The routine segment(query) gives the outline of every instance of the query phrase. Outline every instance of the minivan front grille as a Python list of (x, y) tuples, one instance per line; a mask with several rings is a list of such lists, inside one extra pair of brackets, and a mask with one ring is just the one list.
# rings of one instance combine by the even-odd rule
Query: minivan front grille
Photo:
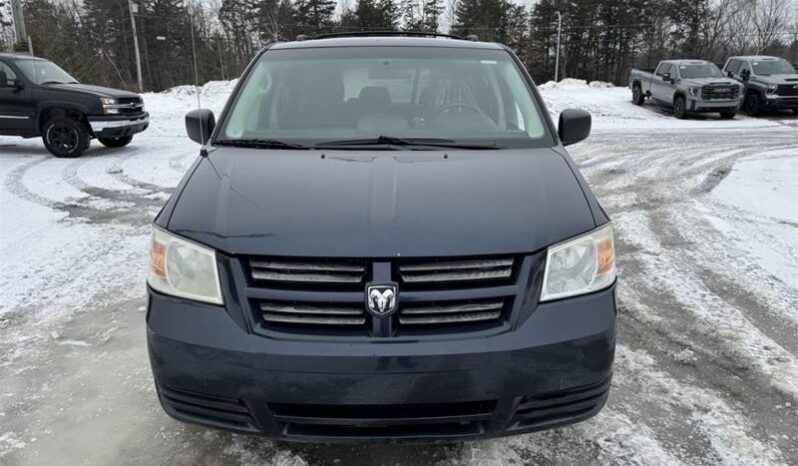
[(362, 305), (343, 303), (309, 303), (285, 302), (269, 300), (261, 300), (259, 304), (263, 320), (267, 322), (282, 324), (330, 326), (357, 326), (364, 325), (366, 321), (366, 316)]
[[(254, 256), (241, 258), (236, 276), (242, 278), (243, 289), (255, 332), (271, 335), (292, 333), (312, 338), (373, 336), (377, 337), (410, 336), (489, 331), (505, 325), (512, 315), (521, 276), (528, 277), (530, 272), (525, 266), (525, 256), (496, 256), (435, 259), (429, 258), (317, 258)], [(378, 286), (396, 286), (395, 308), (383, 314), (370, 307), (366, 295), (371, 285)], [(540, 264), (541, 257), (530, 259), (530, 268)]]
[(415, 285), (436, 285), (508, 280), (512, 276), (514, 261), (513, 257), (504, 257), (500, 258), (422, 261), (412, 260), (400, 263), (399, 268), (400, 279), (404, 283)]
[(494, 321), (500, 318), (506, 303), (504, 298), (495, 299), (463, 301), (449, 301), (413, 304), (409, 304), (400, 308), (399, 319), (400, 324), (417, 326), (424, 325), (456, 324), (477, 322)]
[(363, 261), (341, 260), (315, 260), (293, 259), (252, 259), (249, 261), (252, 279), (261, 282), (274, 282), (288, 285), (293, 284), (305, 285), (310, 284), (345, 284), (350, 285), (362, 283), (366, 274), (366, 265)]

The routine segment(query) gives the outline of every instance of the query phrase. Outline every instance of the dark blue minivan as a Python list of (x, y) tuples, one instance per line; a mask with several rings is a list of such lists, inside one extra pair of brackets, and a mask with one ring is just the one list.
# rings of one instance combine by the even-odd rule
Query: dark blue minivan
[(611, 223), (564, 148), (589, 136), (591, 116), (582, 110), (563, 110), (555, 128), (528, 73), (511, 51), (502, 45), (445, 37), (373, 34), (351, 37), (326, 37), (271, 45), (254, 57), (217, 122), (210, 110), (195, 110), (185, 117), (189, 137), (203, 145), (200, 155), (153, 223), (147, 321), (149, 354), (160, 402), (167, 413), (180, 421), (283, 439), (324, 442), (399, 441), (447, 441), (522, 433), (572, 423), (594, 416), (605, 404), (610, 386), (615, 343), (615, 253)]

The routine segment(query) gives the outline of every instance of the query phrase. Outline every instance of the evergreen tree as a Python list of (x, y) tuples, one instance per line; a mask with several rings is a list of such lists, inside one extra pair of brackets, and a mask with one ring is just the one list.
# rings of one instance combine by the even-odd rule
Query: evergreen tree
[(306, 29), (303, 33), (311, 35), (326, 30), (332, 23), (333, 17), (336, 5), (335, 0), (299, 0), (296, 5), (296, 21)]

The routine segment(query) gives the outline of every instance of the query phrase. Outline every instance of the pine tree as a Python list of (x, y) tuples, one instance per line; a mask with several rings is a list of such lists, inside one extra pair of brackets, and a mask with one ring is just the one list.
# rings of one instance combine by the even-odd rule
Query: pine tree
[(306, 29), (303, 33), (311, 35), (323, 31), (331, 26), (336, 5), (335, 0), (299, 0), (296, 5), (296, 21)]

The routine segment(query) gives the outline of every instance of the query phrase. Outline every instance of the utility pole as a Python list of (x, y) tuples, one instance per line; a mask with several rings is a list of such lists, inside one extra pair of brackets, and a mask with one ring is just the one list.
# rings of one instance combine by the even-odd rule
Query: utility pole
[(559, 10), (556, 13), (558, 21), (557, 39), (556, 50), (555, 68), (554, 79), (555, 83), (559, 81), (559, 64), (560, 54), (561, 32), (561, 14)]
[(132, 0), (128, 0), (131, 26), (133, 37), (134, 49), (136, 64), (138, 91), (143, 93), (143, 85), (141, 65), (141, 60), (138, 40), (134, 12), (138, 11), (138, 5), (135, 5), (135, 11), (134, 10), (134, 4)]

